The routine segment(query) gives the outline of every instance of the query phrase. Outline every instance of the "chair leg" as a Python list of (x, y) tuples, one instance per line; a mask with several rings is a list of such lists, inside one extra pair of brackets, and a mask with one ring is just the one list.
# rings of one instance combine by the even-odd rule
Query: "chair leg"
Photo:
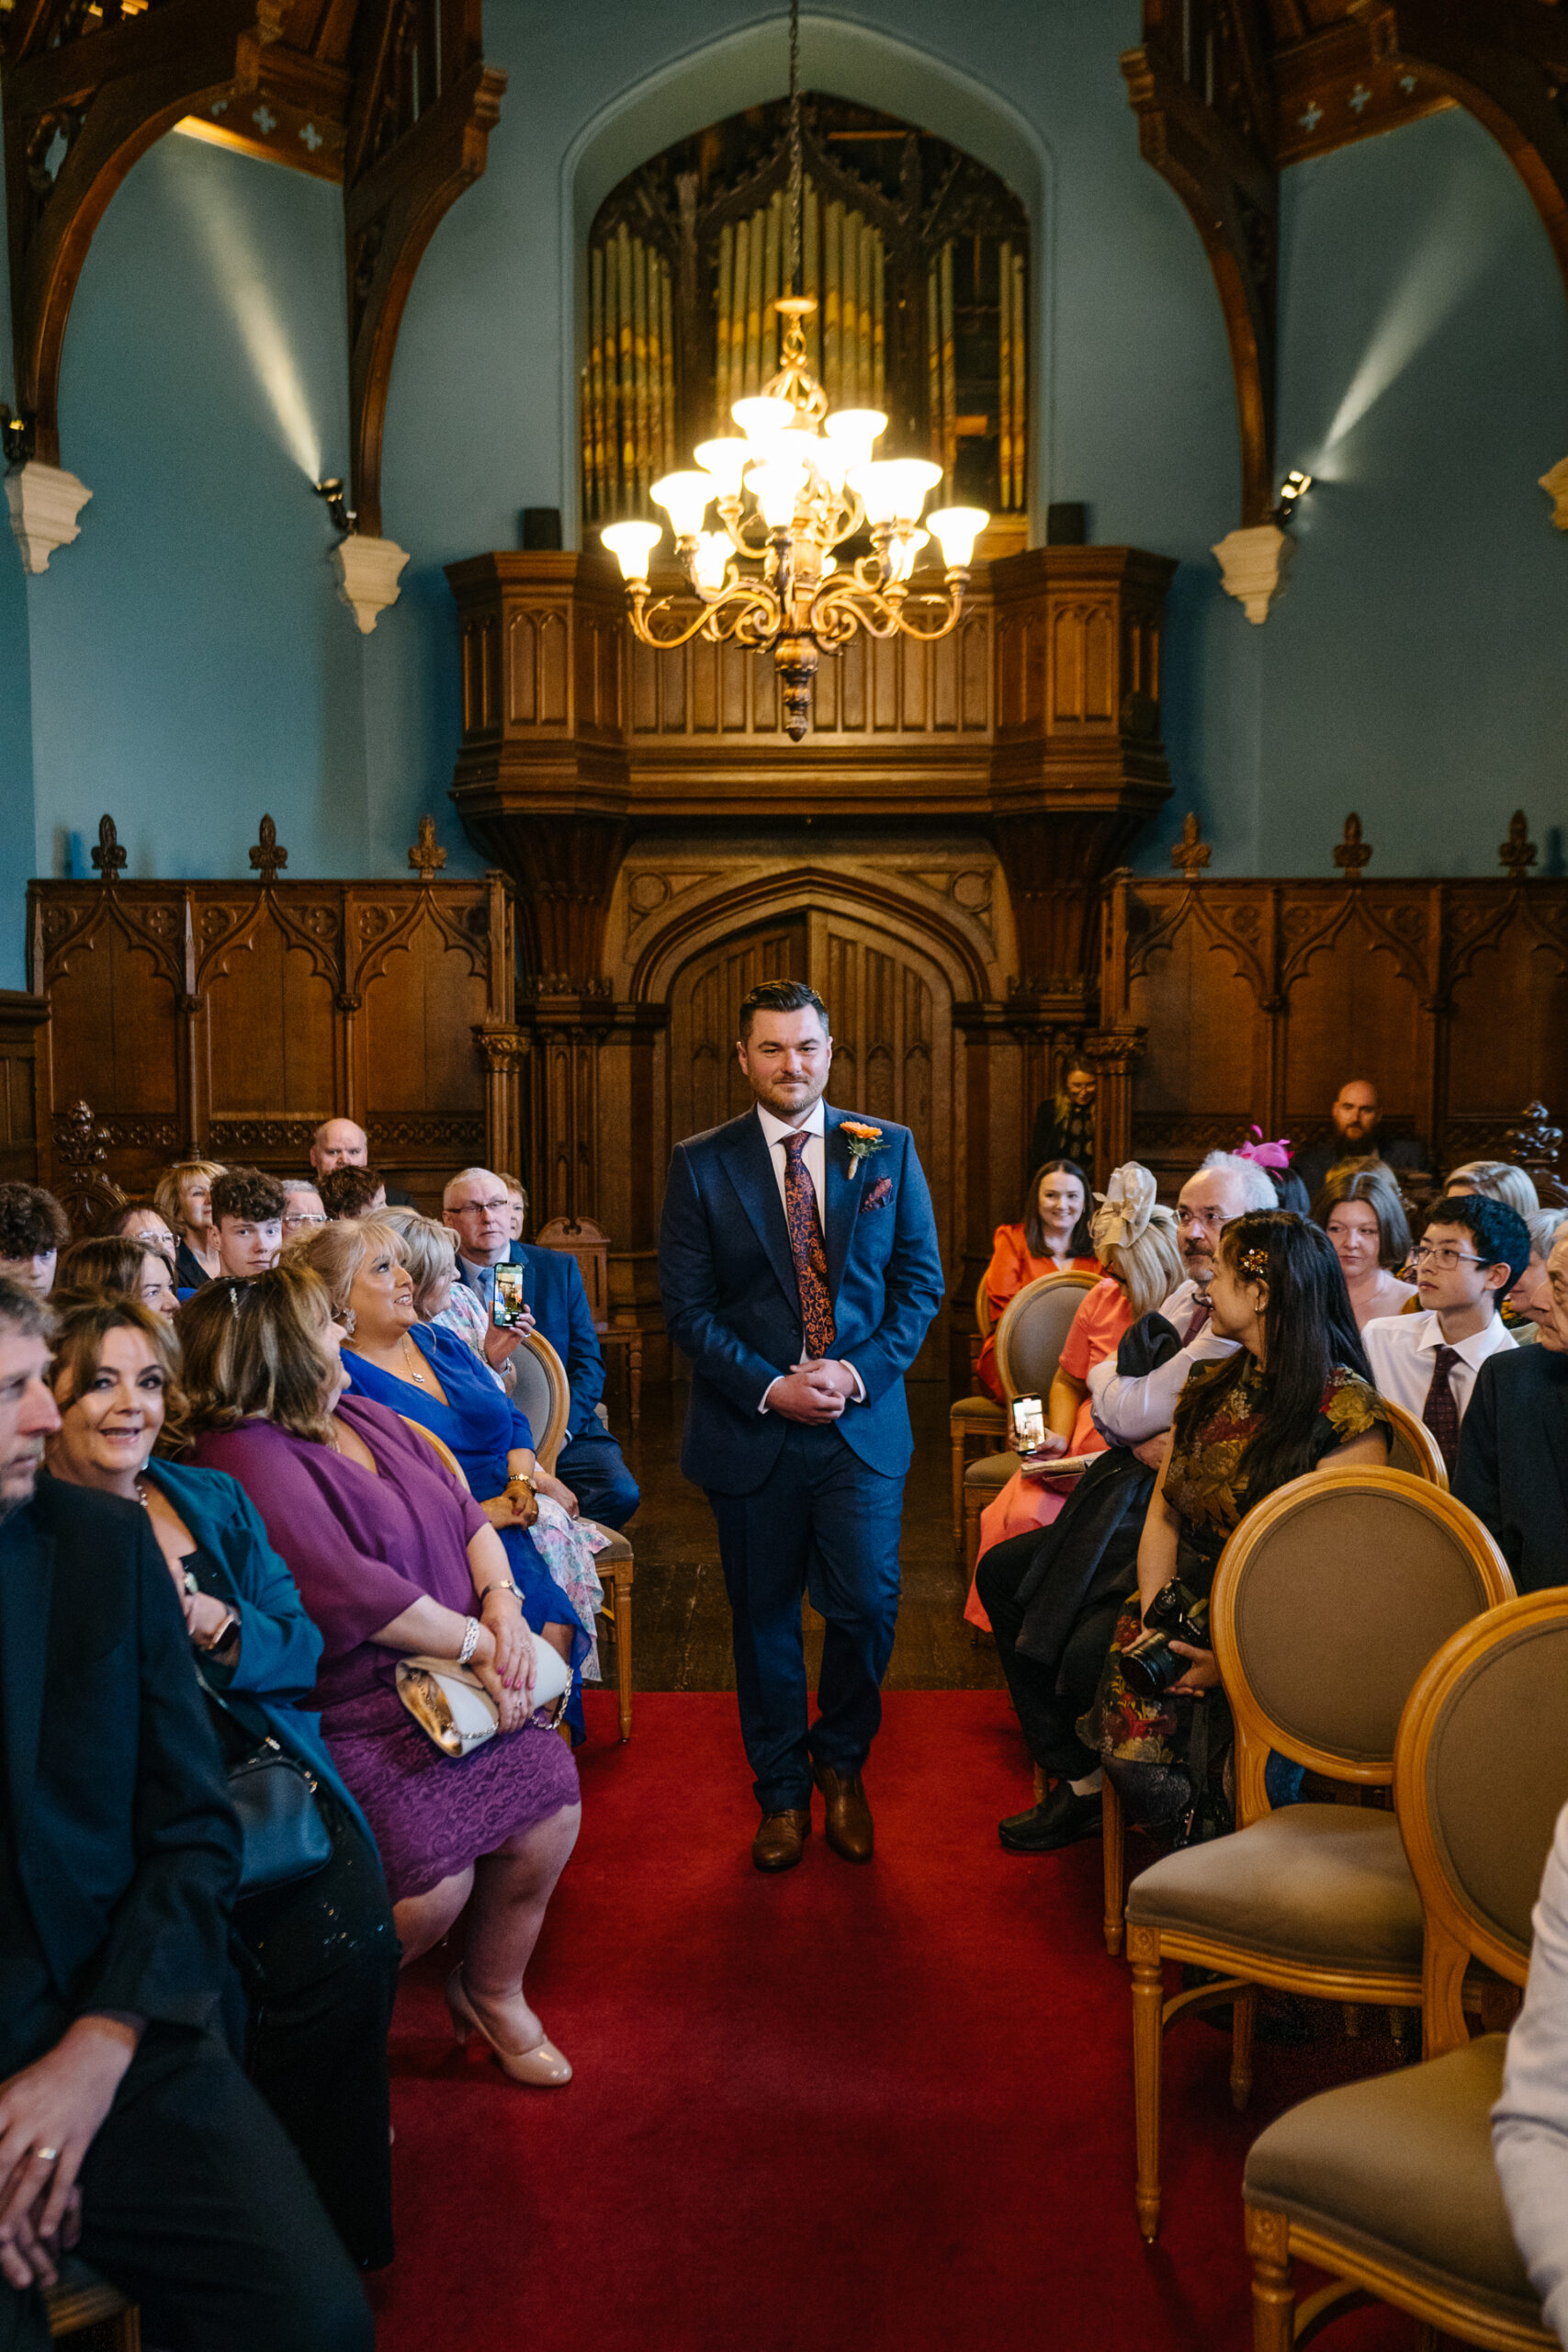
[(631, 1736), (633, 1684), (632, 1678), (632, 1593), (628, 1582), (617, 1576), (615, 1585), (615, 1613), (620, 1739), (624, 1744)]
[(642, 1381), (642, 1349), (640, 1334), (633, 1338), (628, 1349), (628, 1377), (630, 1420), (634, 1429), (639, 1427)]
[(1130, 1931), (1128, 1945), (1132, 1967), (1133, 2034), (1136, 2143), (1136, 2205), (1140, 2232), (1150, 2245), (1157, 2235), (1160, 2210), (1159, 2150), (1164, 1995), (1163, 1971), (1157, 1930), (1134, 1926)]
[(1103, 1931), (1107, 1951), (1112, 1956), (1120, 1954), (1122, 1946), (1125, 1905), (1125, 1819), (1119, 1796), (1107, 1774), (1103, 1781), (1101, 1815), (1102, 1832)]
[(1246, 2208), (1246, 2239), (1253, 2268), (1254, 2352), (1293, 2352), (1295, 2305), (1287, 2216), (1249, 2203)]
[(951, 1444), (952, 1516), (953, 1553), (955, 1557), (963, 1557), (964, 1549), (964, 1484), (966, 1463), (966, 1450), (962, 1431), (953, 1431)]
[(1249, 1991), (1233, 2002), (1233, 2050), (1229, 2081), (1233, 2105), (1238, 2112), (1245, 2109), (1249, 2099), (1253, 2078), (1253, 2045), (1257, 2003), (1256, 1992)]
[(1341, 2005), (1344, 2029), (1347, 2039), (1359, 2040), (1361, 2030), (1361, 2008), (1358, 2004), (1345, 2003)]
[(964, 1488), (964, 1495), (965, 1584), (973, 1580), (978, 1555), (982, 1506), (978, 1492)]

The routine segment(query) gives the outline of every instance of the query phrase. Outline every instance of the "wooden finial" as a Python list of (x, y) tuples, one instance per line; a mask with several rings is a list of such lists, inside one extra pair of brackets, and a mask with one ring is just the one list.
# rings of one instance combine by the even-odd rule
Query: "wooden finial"
[(276, 823), (269, 814), (265, 814), (261, 820), (258, 843), (251, 848), (249, 854), (250, 866), (257, 875), (263, 888), (270, 888), (276, 881), (279, 871), (287, 865), (288, 852), (277, 842)]
[(1333, 861), (1348, 880), (1357, 880), (1372, 854), (1371, 847), (1363, 841), (1362, 823), (1358, 813), (1352, 812), (1346, 819), (1342, 841), (1333, 851)]
[(1498, 854), (1501, 864), (1517, 882), (1522, 882), (1529, 867), (1535, 865), (1538, 855), (1537, 846), (1528, 838), (1528, 825), (1524, 810), (1516, 811), (1510, 822), (1507, 841), (1499, 846)]
[(111, 817), (107, 813), (101, 818), (98, 831), (98, 845), (91, 852), (91, 861), (105, 882), (111, 882), (127, 863), (127, 853), (118, 843), (117, 831)]
[(422, 883), (430, 883), (447, 862), (447, 852), (436, 843), (434, 817), (427, 813), (420, 820), (416, 843), (408, 851), (408, 863), (415, 869)]
[(1172, 865), (1181, 871), (1190, 886), (1195, 884), (1211, 861), (1212, 848), (1201, 840), (1198, 818), (1190, 810), (1185, 818), (1180, 842), (1170, 850)]

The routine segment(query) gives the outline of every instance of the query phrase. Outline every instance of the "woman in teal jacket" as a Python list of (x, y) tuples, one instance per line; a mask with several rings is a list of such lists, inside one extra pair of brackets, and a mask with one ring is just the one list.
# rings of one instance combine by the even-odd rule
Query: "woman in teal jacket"
[(312, 1775), (316, 1809), (331, 1838), (331, 1858), (313, 1873), (238, 1899), (233, 1918), (234, 1954), (248, 1998), (246, 2067), (295, 2143), (344, 2243), (364, 2268), (391, 2260), (387, 2044), (400, 1953), (378, 1858), (365, 1817), (337, 1773), (309, 1703), (322, 1642), (245, 1491), (228, 1475), (152, 1456), (153, 1446), (180, 1442), (179, 1343), (165, 1322), (126, 1296), (85, 1294), (64, 1299), (51, 1379), (62, 1427), (46, 1447), (48, 1475), (142, 1505), (185, 1607), (194, 1668), (207, 1693), (213, 1727), (230, 1770), (274, 1742)]

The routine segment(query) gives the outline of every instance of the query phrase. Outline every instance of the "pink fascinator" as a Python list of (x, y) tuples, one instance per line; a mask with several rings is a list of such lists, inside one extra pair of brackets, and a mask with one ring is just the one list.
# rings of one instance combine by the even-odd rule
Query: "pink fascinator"
[(1267, 1170), (1282, 1171), (1289, 1167), (1292, 1148), (1291, 1138), (1283, 1138), (1274, 1141), (1264, 1140), (1260, 1127), (1255, 1124), (1251, 1127), (1251, 1139), (1235, 1147), (1235, 1156), (1251, 1160)]

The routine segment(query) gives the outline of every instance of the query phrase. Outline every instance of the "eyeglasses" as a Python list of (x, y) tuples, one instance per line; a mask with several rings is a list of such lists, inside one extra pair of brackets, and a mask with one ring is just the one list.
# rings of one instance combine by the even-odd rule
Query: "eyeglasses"
[(1422, 1243), (1416, 1246), (1411, 1252), (1412, 1261), (1418, 1265), (1428, 1261), (1438, 1270), (1450, 1271), (1463, 1263), (1488, 1265), (1494, 1263), (1472, 1253), (1464, 1253), (1449, 1245), (1436, 1245)]
[(456, 1205), (449, 1213), (460, 1216), (496, 1213), (510, 1213), (511, 1204), (505, 1197), (481, 1202)]
[(329, 1220), (323, 1216), (299, 1214), (285, 1216), (282, 1220), (283, 1227), (287, 1230), (308, 1227), (312, 1227), (325, 1225)]
[(1218, 1210), (1192, 1209), (1181, 1204), (1176, 1211), (1176, 1221), (1179, 1227), (1185, 1228), (1196, 1224), (1217, 1228), (1228, 1222), (1227, 1216)]

